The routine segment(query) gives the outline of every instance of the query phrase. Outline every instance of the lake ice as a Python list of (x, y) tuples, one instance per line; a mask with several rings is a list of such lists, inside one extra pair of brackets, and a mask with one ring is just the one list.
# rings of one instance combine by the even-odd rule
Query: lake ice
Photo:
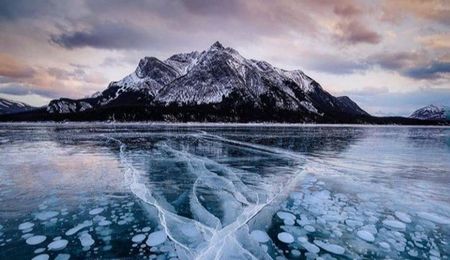
[(167, 259), (346, 259), (362, 258), (367, 259), (448, 259), (450, 253), (450, 127), (384, 127), (273, 125), (131, 124), (76, 123), (58, 124), (23, 124), (0, 124), (0, 259), (138, 258)]

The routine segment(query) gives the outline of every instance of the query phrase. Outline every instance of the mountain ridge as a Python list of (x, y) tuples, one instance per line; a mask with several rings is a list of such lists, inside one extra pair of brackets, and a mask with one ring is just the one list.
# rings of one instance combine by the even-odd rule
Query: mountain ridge
[(111, 82), (105, 90), (90, 97), (79, 99), (63, 98), (52, 100), (46, 108), (15, 117), (10, 117), (4, 120), (110, 120), (130, 121), (134, 120), (159, 121), (248, 122), (338, 123), (343, 122), (358, 123), (385, 122), (371, 116), (348, 97), (335, 97), (322, 88), (320, 84), (300, 70), (286, 70), (278, 68), (265, 61), (244, 58), (239, 52), (229, 47), (225, 47), (218, 41), (205, 50), (174, 54), (164, 61), (154, 57), (143, 57), (134, 71), (120, 80)]

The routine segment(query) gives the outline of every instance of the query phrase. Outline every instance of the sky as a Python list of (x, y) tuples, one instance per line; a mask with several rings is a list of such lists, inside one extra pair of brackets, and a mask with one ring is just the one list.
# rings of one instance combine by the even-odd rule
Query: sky
[(172, 0), (0, 0), (0, 97), (25, 102), (35, 106), (45, 105), (52, 99), (63, 97), (81, 98), (105, 89), (111, 81), (117, 81), (133, 71), (142, 57), (149, 56), (165, 59), (176, 53), (205, 50), (217, 40), (225, 46), (234, 48), (247, 58), (263, 60), (283, 69), (300, 69), (321, 84), (324, 89), (337, 96), (346, 95), (353, 99), (364, 109), (374, 115), (409, 115), (416, 109), (429, 104), (450, 105), (450, 0), (366, 0), (276, 0)]

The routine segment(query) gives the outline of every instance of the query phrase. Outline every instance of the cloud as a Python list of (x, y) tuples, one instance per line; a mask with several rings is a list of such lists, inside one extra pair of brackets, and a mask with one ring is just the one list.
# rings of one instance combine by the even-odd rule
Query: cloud
[(450, 63), (448, 62), (432, 62), (432, 63), (425, 66), (419, 66), (408, 69), (404, 72), (404, 74), (412, 78), (419, 79), (436, 79), (441, 78), (445, 76), (450, 76)]
[(336, 32), (335, 37), (339, 40), (346, 43), (351, 44), (367, 43), (368, 44), (377, 44), (381, 42), (382, 36), (365, 25), (362, 21), (356, 20), (352, 20), (350, 21), (343, 21), (338, 23), (335, 28)]
[(386, 21), (397, 22), (402, 19), (407, 15), (411, 16), (414, 18), (419, 18), (446, 25), (450, 25), (450, 2), (447, 0), (434, 0), (430, 1), (416, 0), (385, 0), (382, 7), (383, 9), (383, 15), (382, 19)]
[(51, 41), (62, 47), (69, 49), (88, 47), (110, 49), (139, 49), (148, 47), (155, 43), (156, 39), (145, 32), (140, 30), (139, 29), (125, 24), (113, 23), (103, 23), (99, 24), (95, 24), (91, 29), (70, 32), (66, 32), (61, 34), (55, 34), (51, 36)]
[(372, 64), (377, 65), (385, 69), (392, 70), (399, 70), (411, 67), (416, 64), (421, 60), (421, 55), (415, 52), (383, 52), (368, 57), (368, 62)]
[(350, 74), (360, 72), (365, 70), (369, 68), (368, 64), (363, 61), (354, 59), (349, 57), (340, 57), (335, 55), (325, 54), (313, 54), (314, 58), (310, 58), (306, 60), (304, 66), (310, 69), (317, 71), (329, 73), (334, 74)]
[(2, 53), (0, 53), (0, 76), (11, 78), (28, 78), (32, 77), (35, 73), (34, 69), (26, 65), (19, 62), (9, 55)]
[(426, 48), (429, 48), (439, 50), (450, 50), (450, 33), (440, 33), (442, 34), (437, 34), (419, 37), (418, 41), (425, 45)]

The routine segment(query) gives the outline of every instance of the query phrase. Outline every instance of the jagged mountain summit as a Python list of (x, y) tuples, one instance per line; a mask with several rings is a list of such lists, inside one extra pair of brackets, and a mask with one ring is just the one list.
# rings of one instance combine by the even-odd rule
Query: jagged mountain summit
[(273, 66), (267, 62), (244, 58), (235, 50), (217, 42), (205, 51), (177, 54), (163, 61), (153, 57), (146, 57), (140, 60), (136, 70), (121, 80), (110, 83), (107, 89), (91, 97), (77, 100), (63, 98), (51, 101), (45, 112), (51, 115), (59, 115), (80, 114), (84, 119), (151, 120), (176, 121), (217, 121), (240, 122), (247, 121), (312, 122), (356, 116), (370, 116), (348, 97), (334, 97), (326, 91), (315, 81), (300, 70), (287, 71)]
[(33, 107), (21, 102), (14, 101), (2, 98), (0, 98), (0, 114), (11, 114), (21, 112), (28, 111), (33, 109)]
[(410, 118), (412, 118), (424, 120), (450, 120), (450, 107), (441, 105), (435, 105), (431, 104), (431, 105), (426, 106), (419, 109), (414, 112), (410, 115)]

